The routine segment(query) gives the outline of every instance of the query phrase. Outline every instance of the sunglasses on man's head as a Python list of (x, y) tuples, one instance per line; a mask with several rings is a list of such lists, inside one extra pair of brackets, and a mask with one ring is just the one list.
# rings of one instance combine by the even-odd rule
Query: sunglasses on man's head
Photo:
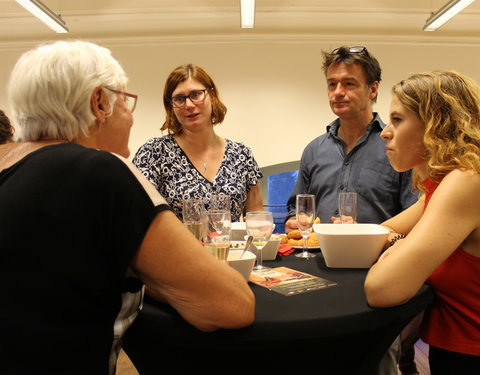
[(343, 47), (337, 48), (332, 51), (332, 54), (346, 54), (346, 52), (353, 53), (358, 53), (356, 54), (364, 53), (368, 56), (370, 56), (366, 47), (362, 46), (353, 46), (347, 48)]

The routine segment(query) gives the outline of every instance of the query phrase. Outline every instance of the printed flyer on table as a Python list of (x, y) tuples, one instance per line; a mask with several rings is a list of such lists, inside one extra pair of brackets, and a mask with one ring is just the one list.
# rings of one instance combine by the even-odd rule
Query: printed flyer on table
[(309, 274), (284, 267), (280, 267), (276, 268), (268, 268), (261, 270), (256, 270), (252, 271), (249, 281), (266, 288), (284, 295), (289, 296), (297, 294), (304, 293), (338, 285), (338, 283), (314, 276)]

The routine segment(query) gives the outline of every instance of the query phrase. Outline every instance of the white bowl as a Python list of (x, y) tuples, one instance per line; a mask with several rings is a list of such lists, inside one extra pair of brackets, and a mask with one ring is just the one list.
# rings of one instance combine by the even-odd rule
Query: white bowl
[(230, 240), (233, 241), (237, 241), (244, 240), (244, 238), (247, 233), (246, 232), (246, 226), (245, 222), (232, 222), (231, 225), (231, 229)]
[[(278, 239), (270, 239), (264, 247), (263, 246), (262, 253), (262, 260), (275, 260), (277, 255), (279, 246), (281, 241), (281, 240), (278, 236)], [(254, 246), (253, 241), (248, 250), (254, 254), (256, 255), (257, 254), (257, 250), (256, 246)], [(245, 239), (246, 240), (248, 236), (246, 236)], [(273, 234), (272, 237), (274, 236)]]
[(313, 229), (318, 239), (319, 244), (327, 266), (333, 268), (370, 268), (373, 263), (379, 256), (383, 248), (389, 232), (387, 229), (377, 224), (314, 224)]
[(238, 271), (242, 275), (246, 281), (248, 281), (254, 265), (256, 260), (256, 255), (249, 251), (245, 251), (241, 259), (239, 258), (242, 254), (243, 250), (230, 249), (228, 255), (227, 261), (231, 267)]

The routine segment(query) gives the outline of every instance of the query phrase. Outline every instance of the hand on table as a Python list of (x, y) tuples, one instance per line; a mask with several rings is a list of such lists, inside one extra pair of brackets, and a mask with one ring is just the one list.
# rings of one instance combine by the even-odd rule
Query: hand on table
[[(298, 230), (298, 225), (297, 221), (295, 217), (290, 217), (285, 223), (285, 233), (287, 234), (290, 232), (294, 230)], [(314, 224), (319, 224), (321, 221), (319, 217), (316, 217), (315, 221), (314, 219)]]
[[(356, 223), (351, 216), (343, 216), (343, 223), (348, 224)], [(332, 223), (337, 224), (342, 224), (342, 222), (340, 217), (336, 217), (332, 216), (331, 219)]]
[(287, 234), (293, 230), (297, 230), (298, 229), (298, 225), (295, 217), (292, 217), (286, 221), (285, 224), (285, 233)]

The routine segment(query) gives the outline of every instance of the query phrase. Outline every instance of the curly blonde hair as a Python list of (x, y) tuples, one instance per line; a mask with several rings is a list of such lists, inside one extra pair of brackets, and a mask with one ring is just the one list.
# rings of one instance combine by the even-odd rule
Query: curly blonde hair
[[(480, 87), (475, 81), (468, 77), (453, 71), (437, 71), (415, 74), (395, 85), (392, 91), (405, 106), (416, 113), (425, 125), (424, 144), (426, 149), (427, 171), (430, 179), (438, 183), (450, 172), (455, 169), (471, 170), (480, 173)], [(421, 191), (426, 192), (419, 176), (414, 172), (413, 181), (414, 187)]]

